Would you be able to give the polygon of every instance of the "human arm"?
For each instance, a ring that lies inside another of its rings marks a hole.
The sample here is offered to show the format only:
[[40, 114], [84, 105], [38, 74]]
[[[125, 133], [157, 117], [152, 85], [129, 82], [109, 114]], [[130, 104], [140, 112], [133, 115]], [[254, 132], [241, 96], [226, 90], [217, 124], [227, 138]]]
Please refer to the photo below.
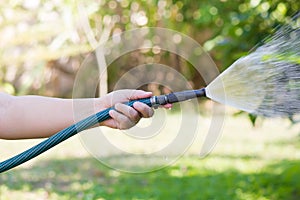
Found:
[[[62, 129], [67, 127], [74, 123], [74, 105], [93, 105], [94, 108], [80, 115], [81, 119], [112, 106], [115, 106], [116, 111], [111, 111], [109, 115], [113, 118], [99, 124], [113, 128], [126, 129], [132, 127], [139, 121], [141, 117], [151, 117], [153, 114], [153, 110], [145, 104], [139, 103], [135, 103], [133, 108], [119, 103], [135, 99], [146, 98], [152, 96], [152, 92], [146, 92], [139, 90], [119, 90], [111, 93], [100, 98], [78, 99], [65, 99], [37, 96], [12, 96], [4, 93], [0, 93], [0, 138], [9, 139], [37, 138], [48, 137]], [[81, 120], [76, 117], [76, 121]]]

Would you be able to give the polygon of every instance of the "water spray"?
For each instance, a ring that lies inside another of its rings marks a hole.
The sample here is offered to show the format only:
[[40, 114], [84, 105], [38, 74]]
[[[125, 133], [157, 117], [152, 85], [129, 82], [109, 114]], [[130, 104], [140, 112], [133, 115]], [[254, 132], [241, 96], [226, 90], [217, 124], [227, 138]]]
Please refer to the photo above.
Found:
[[[231, 66], [204, 88], [197, 90], [191, 90], [172, 93], [165, 95], [155, 96], [148, 98], [131, 101], [125, 104], [131, 106], [138, 101], [146, 104], [151, 107], [156, 107], [170, 103], [174, 103], [201, 97], [207, 97], [213, 100], [239, 109], [247, 112], [270, 117], [290, 117], [300, 112], [300, 18], [294, 20], [287, 25], [282, 27], [273, 37], [268, 40], [266, 44], [260, 47], [255, 51], [247, 56], [241, 58], [234, 62]], [[33, 147], [11, 158], [0, 163], [0, 173], [4, 172], [21, 164], [33, 158], [82, 131], [110, 118], [108, 112], [114, 108], [109, 108], [90, 116], [67, 128], [59, 132]]]
[[300, 19], [298, 15], [290, 23], [281, 27], [272, 37], [268, 39], [266, 43], [248, 55], [239, 59], [223, 72], [206, 87], [207, 96], [213, 100], [223, 104], [232, 106], [239, 109], [256, 115], [260, 115], [268, 117], [292, 117], [300, 112]]

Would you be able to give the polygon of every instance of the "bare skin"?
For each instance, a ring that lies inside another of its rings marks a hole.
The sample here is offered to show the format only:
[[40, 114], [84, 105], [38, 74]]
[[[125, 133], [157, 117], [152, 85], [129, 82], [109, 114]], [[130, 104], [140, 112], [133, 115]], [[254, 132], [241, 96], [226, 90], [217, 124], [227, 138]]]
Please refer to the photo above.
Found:
[[[84, 104], [94, 105], [93, 109], [80, 115], [82, 119], [90, 115], [115, 105], [115, 110], [110, 111], [111, 119], [104, 121], [99, 125], [120, 129], [128, 129], [135, 125], [142, 117], [147, 118], [152, 116], [154, 112], [152, 108], [143, 103], [137, 102], [131, 107], [127, 106], [121, 103], [131, 100], [150, 97], [151, 97], [153, 93], [140, 90], [120, 90], [108, 94], [100, 98], [80, 99], [65, 99], [37, 96], [13, 96], [0, 92], [0, 138], [5, 139], [45, 138], [54, 134], [60, 130], [69, 126], [74, 123], [74, 112], [73, 105], [78, 102]], [[165, 106], [170, 108], [170, 105]], [[79, 120], [77, 116], [76, 120]]]

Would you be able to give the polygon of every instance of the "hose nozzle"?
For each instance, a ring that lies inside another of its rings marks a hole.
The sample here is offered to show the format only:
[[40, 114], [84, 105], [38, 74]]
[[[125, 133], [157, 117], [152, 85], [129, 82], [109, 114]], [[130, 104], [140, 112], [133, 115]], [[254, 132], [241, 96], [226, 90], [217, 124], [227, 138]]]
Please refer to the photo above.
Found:
[[165, 105], [169, 103], [174, 103], [184, 101], [195, 98], [200, 97], [206, 97], [206, 95], [205, 88], [202, 88], [198, 90], [189, 90], [178, 92], [171, 93], [166, 95], [155, 96], [151, 97], [151, 99], [150, 100], [153, 107], [156, 107], [160, 105]]

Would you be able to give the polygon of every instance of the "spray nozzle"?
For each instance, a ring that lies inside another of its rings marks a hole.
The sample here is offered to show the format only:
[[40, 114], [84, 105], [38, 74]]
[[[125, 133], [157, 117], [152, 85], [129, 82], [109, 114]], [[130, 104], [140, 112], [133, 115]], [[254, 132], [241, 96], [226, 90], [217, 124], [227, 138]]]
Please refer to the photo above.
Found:
[[195, 98], [200, 97], [206, 97], [206, 95], [205, 88], [202, 88], [198, 90], [189, 90], [178, 92], [176, 92], [164, 95], [150, 97], [152, 98], [150, 99], [153, 107], [156, 107], [160, 105], [164, 105], [170, 103], [172, 104], [173, 103], [184, 101]]

